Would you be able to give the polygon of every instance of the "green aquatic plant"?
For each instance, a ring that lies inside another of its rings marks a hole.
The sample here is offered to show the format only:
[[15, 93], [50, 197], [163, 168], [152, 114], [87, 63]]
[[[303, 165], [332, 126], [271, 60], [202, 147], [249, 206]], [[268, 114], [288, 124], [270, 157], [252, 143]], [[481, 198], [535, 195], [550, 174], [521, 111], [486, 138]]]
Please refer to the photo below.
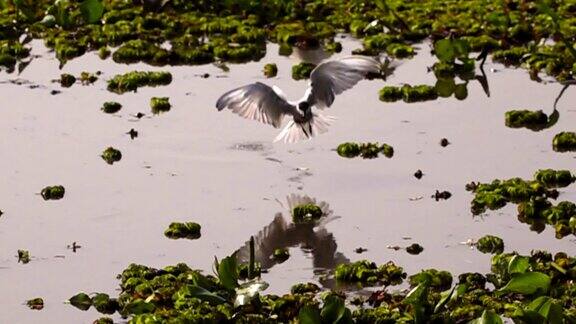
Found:
[[78, 293], [70, 298], [68, 301], [71, 305], [83, 311], [85, 311], [89, 309], [92, 305], [92, 299], [85, 293]]
[[277, 65], [274, 63], [269, 63], [264, 66], [263, 72], [266, 77], [269, 78], [275, 77], [277, 75], [278, 71]]
[[544, 113], [540, 110], [536, 111], [526, 110], [512, 110], [505, 113], [505, 126], [512, 128], [527, 128], [531, 130], [536, 131], [542, 130], [548, 128], [557, 122], [554, 119], [554, 114], [549, 117], [549, 116]]
[[478, 240], [475, 245], [478, 250], [483, 253], [495, 254], [499, 254], [503, 253], [504, 249], [504, 241], [500, 238], [496, 236], [490, 235], [485, 235]]
[[436, 87], [427, 85], [418, 85], [414, 86], [410, 85], [405, 85], [401, 87], [386, 86], [381, 89], [379, 93], [379, 97], [381, 101], [390, 102], [394, 102], [401, 99], [406, 103], [410, 103], [434, 100], [438, 98], [438, 93]]
[[18, 263], [21, 263], [26, 264], [30, 262], [30, 255], [29, 251], [25, 250], [18, 250]]
[[366, 260], [363, 260], [348, 264], [339, 264], [334, 271], [334, 276], [337, 281], [344, 283], [358, 283], [365, 286], [384, 285], [398, 285], [406, 278], [406, 274], [403, 270], [403, 268], [398, 266], [391, 262], [379, 266], [374, 263]]
[[303, 204], [295, 206], [292, 210], [292, 218], [294, 223], [297, 224], [308, 223], [312, 223], [318, 221], [324, 214], [321, 208], [314, 204]]
[[341, 157], [352, 158], [359, 156], [365, 159], [372, 159], [378, 157], [379, 153], [389, 158], [393, 157], [394, 153], [393, 147], [387, 144], [371, 143], [357, 143], [347, 142], [339, 145], [336, 150]]
[[133, 71], [128, 73], [114, 76], [108, 83], [107, 89], [112, 92], [115, 92], [121, 94], [130, 91], [136, 91], [139, 87], [148, 86], [152, 87], [166, 85], [170, 84], [172, 81], [172, 76], [170, 72], [153, 72]]
[[559, 152], [572, 152], [576, 151], [576, 132], [560, 132], [554, 136], [553, 141], [553, 147], [554, 151]]
[[150, 99], [150, 103], [151, 109], [153, 114], [159, 114], [161, 113], [170, 111], [171, 107], [171, 105], [169, 102], [169, 98], [167, 97], [153, 97]]
[[44, 200], [58, 200], [63, 198], [65, 193], [65, 189], [64, 187], [60, 185], [55, 185], [57, 186], [48, 186], [42, 189], [40, 194]]
[[104, 159], [107, 163], [111, 165], [116, 162], [119, 162], [122, 158], [122, 152], [112, 147], [107, 147], [109, 148], [105, 149], [101, 155], [102, 159]]
[[303, 62], [292, 66], [292, 78], [295, 80], [300, 80], [307, 79], [309, 78], [312, 71], [316, 66], [315, 64]]
[[111, 114], [116, 113], [121, 110], [122, 106], [120, 103], [116, 102], [105, 102], [102, 107], [101, 110], [106, 113]]
[[27, 301], [26, 304], [30, 309], [35, 310], [42, 310], [44, 307], [44, 300], [41, 298], [35, 298]]
[[190, 222], [182, 223], [176, 222], [172, 222], [169, 226], [164, 233], [165, 236], [171, 239], [178, 239], [182, 238], [193, 239], [197, 239], [201, 237], [201, 227], [198, 223]]
[[67, 88], [72, 86], [76, 81], [76, 77], [70, 74], [61, 74], [60, 78], [60, 82], [61, 86]]
[[416, 255], [420, 254], [424, 249], [421, 245], [417, 243], [414, 243], [407, 247], [406, 246], [406, 250], [409, 254]]

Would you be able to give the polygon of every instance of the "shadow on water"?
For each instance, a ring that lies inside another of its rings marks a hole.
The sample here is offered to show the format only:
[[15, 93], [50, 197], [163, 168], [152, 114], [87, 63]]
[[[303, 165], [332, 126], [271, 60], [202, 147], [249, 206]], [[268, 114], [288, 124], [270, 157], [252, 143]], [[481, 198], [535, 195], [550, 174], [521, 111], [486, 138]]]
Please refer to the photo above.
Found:
[[[339, 217], [333, 216], [328, 204], [324, 202], [317, 203], [315, 199], [308, 197], [293, 194], [287, 197], [287, 205], [289, 209], [299, 205], [311, 203], [315, 204], [323, 210], [323, 219], [318, 223], [295, 223], [281, 212], [277, 213], [271, 223], [254, 235], [255, 248], [254, 253], [254, 260], [259, 263], [263, 271], [267, 271], [283, 261], [276, 260], [273, 256], [275, 249], [281, 249], [298, 247], [311, 258], [315, 274], [320, 274], [333, 269], [340, 264], [351, 262], [343, 253], [338, 252], [336, 240], [333, 234], [327, 231], [323, 225]], [[234, 253], [240, 263], [250, 262], [250, 241], [248, 241]]]

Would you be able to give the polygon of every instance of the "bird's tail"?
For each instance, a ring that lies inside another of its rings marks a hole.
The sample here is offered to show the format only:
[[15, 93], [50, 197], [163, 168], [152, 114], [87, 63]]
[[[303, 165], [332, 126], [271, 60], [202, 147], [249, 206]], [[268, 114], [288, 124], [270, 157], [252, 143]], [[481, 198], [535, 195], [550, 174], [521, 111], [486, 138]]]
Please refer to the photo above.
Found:
[[287, 124], [277, 136], [274, 141], [275, 142], [283, 141], [285, 143], [293, 143], [312, 138], [313, 137], [326, 132], [332, 121], [336, 119], [335, 117], [321, 114], [319, 113], [313, 113], [312, 117], [309, 121], [302, 123], [298, 123], [292, 120]]

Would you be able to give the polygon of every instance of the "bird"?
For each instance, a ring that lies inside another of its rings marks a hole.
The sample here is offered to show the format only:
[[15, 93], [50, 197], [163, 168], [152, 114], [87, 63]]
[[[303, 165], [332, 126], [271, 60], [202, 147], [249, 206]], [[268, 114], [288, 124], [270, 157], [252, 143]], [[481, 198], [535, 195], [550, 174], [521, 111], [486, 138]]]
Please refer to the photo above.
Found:
[[308, 139], [326, 132], [328, 127], [335, 118], [312, 110], [313, 108], [322, 109], [329, 107], [334, 103], [335, 96], [351, 88], [370, 74], [380, 74], [381, 66], [380, 61], [366, 56], [354, 55], [320, 63], [311, 71], [309, 85], [303, 97], [297, 101], [288, 101], [281, 89], [276, 86], [269, 86], [261, 82], [257, 82], [233, 89], [223, 94], [216, 102], [216, 107], [220, 112], [226, 108], [242, 117], [258, 121], [280, 129], [282, 121], [285, 116], [291, 116], [292, 118], [275, 138], [274, 142], [282, 141], [286, 143], [293, 143]]

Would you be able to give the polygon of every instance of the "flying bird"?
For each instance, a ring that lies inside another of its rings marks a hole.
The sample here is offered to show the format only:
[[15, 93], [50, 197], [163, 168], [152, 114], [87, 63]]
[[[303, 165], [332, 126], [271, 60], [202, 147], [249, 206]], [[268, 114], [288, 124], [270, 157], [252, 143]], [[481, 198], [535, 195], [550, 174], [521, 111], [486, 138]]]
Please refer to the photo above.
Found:
[[271, 87], [261, 82], [252, 83], [227, 92], [218, 99], [216, 106], [219, 111], [227, 108], [244, 118], [255, 120], [277, 128], [281, 127], [283, 118], [287, 115], [292, 116], [292, 120], [283, 128], [274, 141], [282, 141], [286, 143], [292, 143], [307, 139], [325, 132], [334, 118], [330, 116], [326, 116], [312, 110], [313, 107], [323, 109], [332, 105], [336, 96], [346, 90], [351, 88], [370, 73], [381, 73], [381, 64], [373, 58], [362, 56], [350, 56], [339, 59], [323, 62], [314, 68], [311, 73], [309, 86], [302, 98], [297, 101], [288, 101], [284, 93], [276, 86]]

